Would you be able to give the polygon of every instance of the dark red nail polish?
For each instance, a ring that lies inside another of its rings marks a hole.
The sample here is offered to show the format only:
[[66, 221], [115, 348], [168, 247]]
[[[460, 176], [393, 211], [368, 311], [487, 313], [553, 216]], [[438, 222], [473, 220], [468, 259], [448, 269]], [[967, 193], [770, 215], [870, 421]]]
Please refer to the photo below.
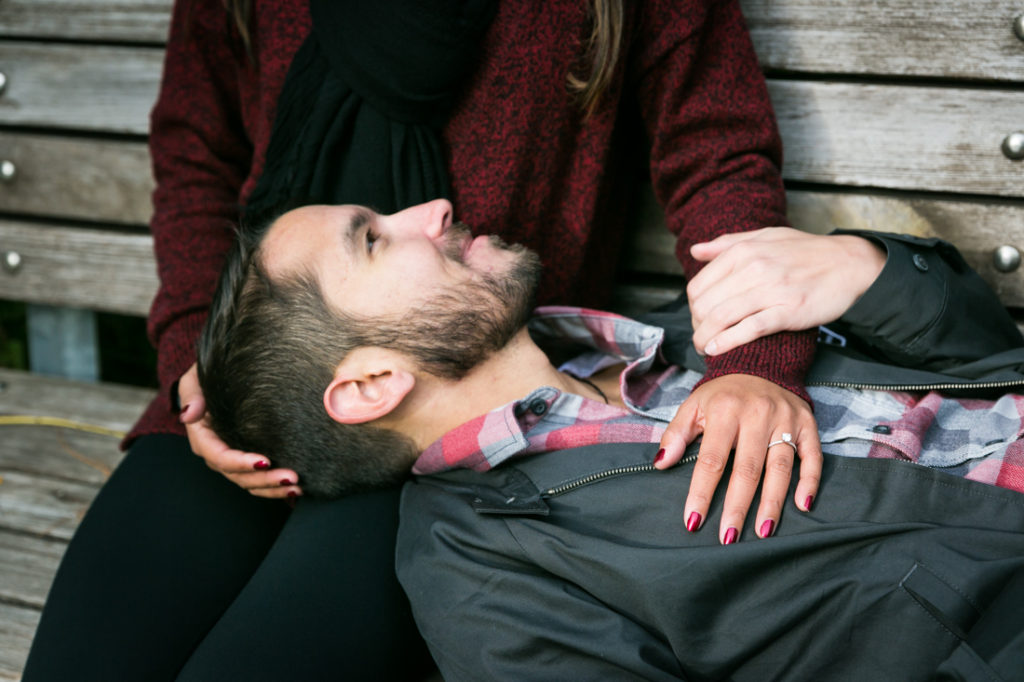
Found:
[[253, 467], [257, 470], [264, 470], [269, 468], [270, 466], [269, 462], [265, 460], [261, 460], [254, 463]]
[[723, 542], [724, 545], [728, 545], [732, 544], [736, 541], [738, 533], [737, 529], [733, 527], [729, 527], [726, 531]]
[[805, 501], [805, 510], [809, 511], [811, 508], [814, 500], [814, 496], [812, 495], [808, 495]]
[[295, 482], [288, 479], [283, 479], [279, 482], [281, 486], [286, 486], [293, 485], [296, 483]]
[[775, 525], [775, 521], [771, 519], [766, 519], [762, 524], [760, 530], [760, 534], [762, 538], [766, 538], [771, 536], [774, 530]]
[[689, 532], [695, 532], [700, 526], [702, 519], [702, 515], [695, 511], [690, 514], [686, 524], [686, 527]]
[[657, 453], [654, 459], [654, 464], [658, 463], [664, 458], [665, 454], [665, 449], [661, 447]]
[[297, 498], [298, 496], [298, 492], [294, 490], [290, 490], [292, 491], [288, 491], [287, 496], [289, 498]]

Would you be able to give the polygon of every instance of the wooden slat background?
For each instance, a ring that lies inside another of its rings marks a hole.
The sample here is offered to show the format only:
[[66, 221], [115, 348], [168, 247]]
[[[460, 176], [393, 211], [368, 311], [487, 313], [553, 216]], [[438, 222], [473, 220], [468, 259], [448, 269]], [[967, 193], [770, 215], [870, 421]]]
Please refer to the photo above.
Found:
[[166, 39], [172, 0], [115, 0], [101, 1], [79, 0], [3, 0], [0, 4], [0, 37], [40, 38], [142, 43], [162, 43]]
[[1021, 43], [1012, 32], [1012, 22], [1024, 9], [1018, 0], [935, 0], [928, 2], [904, 0], [740, 0], [761, 63], [768, 70], [784, 70], [804, 73], [849, 74], [873, 77], [932, 77], [946, 79], [986, 80], [1017, 84], [1024, 81], [1024, 63]]

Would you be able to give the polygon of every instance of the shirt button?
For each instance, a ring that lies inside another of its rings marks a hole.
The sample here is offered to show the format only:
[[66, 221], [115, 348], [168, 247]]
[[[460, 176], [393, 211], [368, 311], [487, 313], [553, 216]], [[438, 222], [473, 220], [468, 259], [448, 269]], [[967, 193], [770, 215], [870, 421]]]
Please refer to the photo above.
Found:
[[548, 409], [547, 403], [542, 399], [536, 399], [529, 404], [529, 409], [534, 415], [540, 416], [546, 413]]
[[912, 258], [914, 266], [921, 272], [927, 272], [929, 268], [928, 262], [924, 256], [920, 254], [914, 254], [913, 258]]
[[891, 434], [891, 429], [888, 425], [880, 424], [881, 425], [876, 425], [871, 428], [871, 432], [887, 435]]

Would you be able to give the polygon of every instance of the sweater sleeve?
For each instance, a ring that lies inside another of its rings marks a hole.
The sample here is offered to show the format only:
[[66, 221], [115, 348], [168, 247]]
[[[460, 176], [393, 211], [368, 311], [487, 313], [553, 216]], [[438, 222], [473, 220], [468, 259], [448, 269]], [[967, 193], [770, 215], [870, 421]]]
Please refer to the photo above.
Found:
[[[668, 228], [677, 236], [676, 253], [689, 279], [704, 265], [690, 257], [690, 246], [723, 234], [788, 224], [781, 175], [781, 142], [762, 73], [736, 0], [689, 0], [685, 2], [651, 0], [642, 13], [628, 66], [651, 144], [650, 167], [655, 194], [665, 211]], [[815, 338], [813, 332], [783, 333], [762, 338], [722, 355], [707, 358], [705, 381], [725, 374], [744, 373], [764, 377], [808, 400], [803, 381], [813, 357]]]
[[187, 2], [180, 0], [175, 3], [160, 93], [151, 115], [150, 149], [156, 185], [153, 196], [154, 214], [151, 222], [160, 286], [152, 306], [148, 324], [149, 337], [157, 348], [160, 397], [150, 411], [170, 412], [169, 390], [194, 361], [196, 339], [202, 327], [225, 253], [234, 238], [233, 226], [237, 220], [240, 189], [251, 164], [252, 150], [242, 122], [238, 70], [247, 68], [238, 56], [237, 37], [230, 34], [225, 12], [219, 1]]

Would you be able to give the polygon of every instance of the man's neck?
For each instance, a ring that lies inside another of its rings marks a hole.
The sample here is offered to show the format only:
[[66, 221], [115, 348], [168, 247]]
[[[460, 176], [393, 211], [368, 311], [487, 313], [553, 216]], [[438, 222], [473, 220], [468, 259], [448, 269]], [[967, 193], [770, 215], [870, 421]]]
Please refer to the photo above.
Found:
[[[413, 438], [421, 451], [449, 431], [472, 419], [525, 396], [542, 386], [550, 386], [563, 391], [577, 393], [596, 400], [606, 398], [600, 390], [560, 372], [551, 363], [547, 355], [532, 341], [525, 327], [501, 350], [476, 367], [463, 379], [456, 381], [443, 380], [432, 376], [419, 374], [415, 388], [401, 408], [394, 413], [395, 423], [391, 426]], [[612, 397], [618, 402], [618, 395], [616, 391]]]

